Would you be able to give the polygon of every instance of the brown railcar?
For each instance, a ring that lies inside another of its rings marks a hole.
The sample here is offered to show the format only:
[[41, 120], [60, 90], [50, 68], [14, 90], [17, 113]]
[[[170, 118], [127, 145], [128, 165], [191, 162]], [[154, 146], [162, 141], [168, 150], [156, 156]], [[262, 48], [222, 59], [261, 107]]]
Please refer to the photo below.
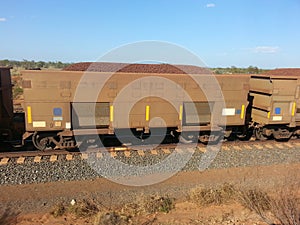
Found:
[[[91, 137], [100, 135], [101, 139], [116, 135], [125, 137], [121, 142], [126, 142], [126, 135], [131, 134], [140, 139], [148, 135], [171, 135], [185, 142], [199, 140], [203, 142], [215, 141], [224, 134], [228, 138], [233, 132], [241, 136], [246, 136], [246, 116], [248, 103], [247, 98], [249, 87], [249, 75], [214, 75], [201, 68], [201, 74], [194, 73], [188, 74], [183, 71], [192, 72], [191, 67], [181, 67], [180, 72], [169, 72], [165, 69], [162, 73], [158, 73], [159, 69], [155, 68], [153, 73], [154, 65], [146, 65], [140, 66], [134, 66], [134, 72], [129, 69], [120, 72], [72, 71], [22, 71], [25, 102], [24, 106], [26, 118], [26, 132], [23, 137], [24, 140], [30, 137], [37, 148], [43, 149], [49, 146], [61, 148], [72, 148], [76, 146], [78, 141], [83, 142], [90, 141]], [[152, 68], [147, 73], [147, 67]], [[139, 72], [139, 67], [144, 70]]]
[[253, 99], [252, 114], [252, 119], [254, 128], [254, 133], [257, 139], [264, 140], [273, 136], [276, 140], [288, 140], [293, 135], [299, 136], [300, 132], [299, 128], [300, 124], [300, 69], [279, 69], [270, 71], [266, 74], [260, 75], [252, 75], [250, 81], [250, 95]]
[[13, 116], [13, 111], [12, 92], [12, 88], [10, 71], [11, 67], [0, 67], [0, 140], [2, 141], [11, 139], [12, 135], [11, 129]]

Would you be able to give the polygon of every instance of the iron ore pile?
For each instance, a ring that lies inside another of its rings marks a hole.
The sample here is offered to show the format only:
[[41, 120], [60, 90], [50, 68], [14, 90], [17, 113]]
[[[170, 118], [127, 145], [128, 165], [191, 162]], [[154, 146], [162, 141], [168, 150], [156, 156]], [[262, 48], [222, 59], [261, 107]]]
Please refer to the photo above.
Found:
[[78, 63], [72, 64], [68, 66], [63, 69], [65, 71], [78, 71], [101, 72], [112, 72], [135, 73], [155, 73], [176, 74], [208, 74], [212, 73], [210, 70], [202, 67], [187, 65], [181, 65], [159, 64], [130, 64], [122, 63], [88, 62], [84, 62], [82, 63]]

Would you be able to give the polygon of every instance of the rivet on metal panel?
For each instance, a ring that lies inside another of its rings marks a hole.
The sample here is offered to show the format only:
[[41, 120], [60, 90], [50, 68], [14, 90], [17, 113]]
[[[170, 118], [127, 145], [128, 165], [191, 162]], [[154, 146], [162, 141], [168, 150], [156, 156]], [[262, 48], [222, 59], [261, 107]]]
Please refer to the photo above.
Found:
[[0, 162], [0, 165], [5, 165], [9, 162], [10, 158], [4, 157], [6, 158], [2, 158]]
[[25, 157], [22, 157], [22, 156], [18, 158], [16, 162], [18, 163], [16, 164], [23, 164], [25, 160]]

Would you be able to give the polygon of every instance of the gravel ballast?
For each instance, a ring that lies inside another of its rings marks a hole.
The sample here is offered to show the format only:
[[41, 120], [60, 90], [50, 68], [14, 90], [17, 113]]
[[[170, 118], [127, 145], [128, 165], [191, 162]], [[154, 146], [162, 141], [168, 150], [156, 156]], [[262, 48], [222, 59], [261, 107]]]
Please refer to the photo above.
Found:
[[[161, 173], [175, 173], [180, 171], [194, 171], [204, 166], [199, 163], [206, 157], [206, 161], [213, 160], [207, 167], [201, 169], [212, 169], [227, 168], [270, 165], [279, 164], [297, 163], [300, 162], [300, 152], [298, 148], [282, 149], [276, 149], [274, 146], [274, 149], [233, 150], [220, 151], [212, 154], [203, 153], [195, 150], [194, 154], [190, 153], [181, 153], [165, 154], [161, 153], [154, 155], [146, 151], [144, 156], [139, 155], [134, 151], [130, 157], [126, 157], [123, 152], [118, 153], [113, 161], [109, 154], [104, 154], [103, 158], [90, 157], [86, 160], [81, 159], [79, 155], [76, 155], [73, 160], [69, 161], [61, 158], [54, 162], [46, 160], [36, 163], [31, 160], [26, 160], [24, 164], [17, 164], [13, 162], [0, 166], [0, 185], [10, 185], [51, 182], [56, 181], [63, 181], [84, 180], [93, 179], [99, 177], [111, 177], [142, 176]], [[187, 158], [191, 159], [186, 163], [183, 161]], [[212, 155], [217, 154], [215, 158]]]

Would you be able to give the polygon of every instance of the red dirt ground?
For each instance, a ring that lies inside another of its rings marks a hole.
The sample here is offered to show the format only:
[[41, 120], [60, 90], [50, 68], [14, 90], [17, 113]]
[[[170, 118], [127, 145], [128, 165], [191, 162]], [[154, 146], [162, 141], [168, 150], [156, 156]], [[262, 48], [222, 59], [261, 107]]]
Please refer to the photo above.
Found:
[[176, 198], [176, 206], [169, 214], [157, 213], [147, 214], [139, 216], [139, 224], [158, 224], [204, 224], [267, 225], [257, 215], [244, 208], [239, 203], [234, 203], [218, 206], [200, 207], [188, 201], [186, 196], [190, 189], [199, 186], [213, 186], [228, 183], [238, 186], [257, 188], [274, 193], [281, 188], [290, 185], [299, 184], [300, 172], [300, 164], [284, 164], [280, 165], [209, 170], [204, 172], [195, 171], [191, 172], [182, 172], [178, 174], [166, 181], [155, 185], [143, 187], [131, 187], [125, 186], [111, 182], [103, 178], [85, 181], [58, 182], [38, 184], [32, 184], [8, 186], [0, 186], [0, 201], [4, 206], [6, 203], [10, 210], [6, 219], [11, 219], [12, 223], [2, 223], [6, 224], [30, 225], [41, 224], [63, 224], [67, 225], [76, 224], [95, 224], [95, 215], [88, 218], [78, 218], [71, 213], [55, 218], [50, 213], [54, 206], [60, 203], [62, 200], [68, 203], [73, 199], [97, 199], [101, 204], [117, 210], [120, 206], [133, 201], [134, 197], [142, 194], [145, 195], [156, 193]]

